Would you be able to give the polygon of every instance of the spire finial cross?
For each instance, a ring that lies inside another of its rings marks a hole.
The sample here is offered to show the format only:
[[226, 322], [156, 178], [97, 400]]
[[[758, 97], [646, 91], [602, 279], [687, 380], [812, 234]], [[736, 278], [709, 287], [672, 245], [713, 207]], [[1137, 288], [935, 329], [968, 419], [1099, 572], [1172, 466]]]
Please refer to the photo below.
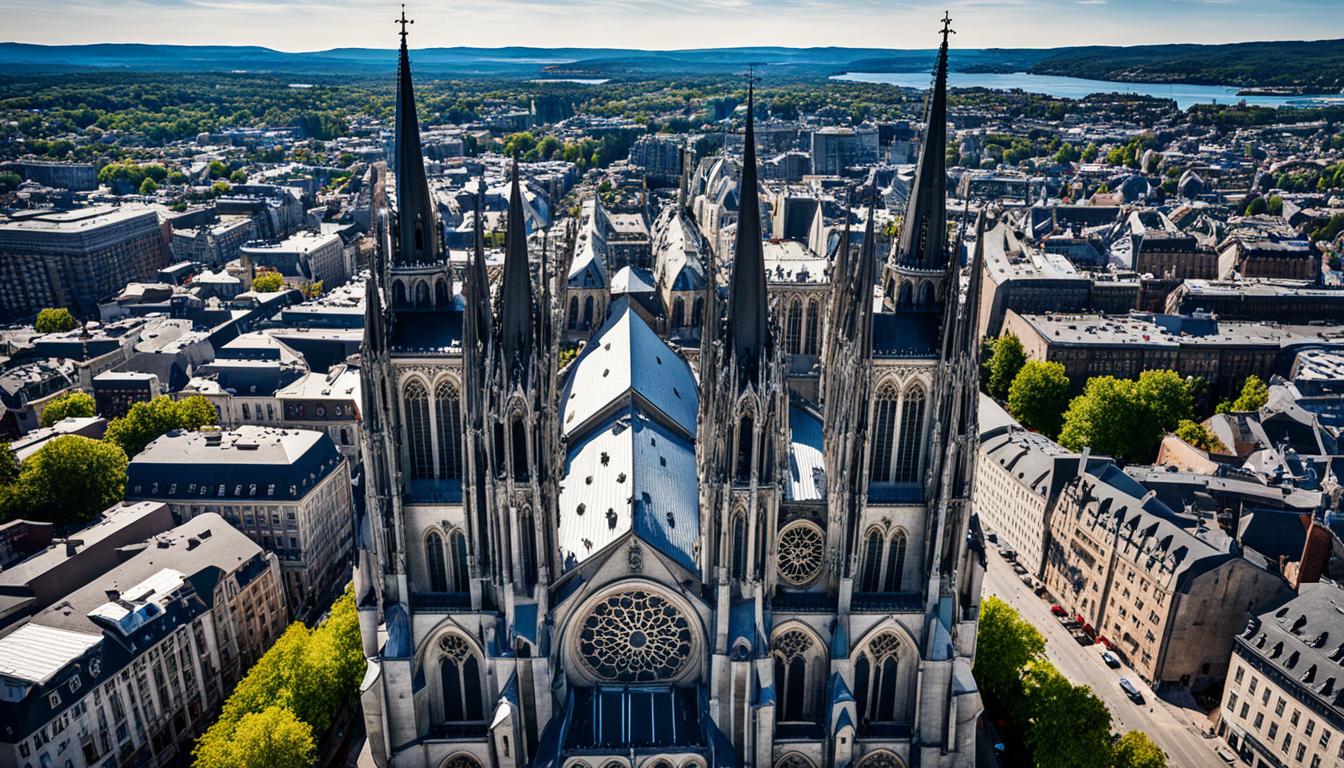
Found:
[[401, 17], [393, 21], [401, 26], [400, 36], [402, 40], [402, 44], [405, 45], [408, 33], [407, 30], [407, 25], [414, 24], [414, 20], [407, 19], [405, 12], [405, 5], [401, 4]]
[[951, 34], [956, 34], [955, 30], [951, 29], [951, 21], [949, 12], [945, 11], [944, 17], [941, 21], [943, 26], [940, 31], [943, 37], [943, 44], [945, 47], [948, 43], [948, 36]]

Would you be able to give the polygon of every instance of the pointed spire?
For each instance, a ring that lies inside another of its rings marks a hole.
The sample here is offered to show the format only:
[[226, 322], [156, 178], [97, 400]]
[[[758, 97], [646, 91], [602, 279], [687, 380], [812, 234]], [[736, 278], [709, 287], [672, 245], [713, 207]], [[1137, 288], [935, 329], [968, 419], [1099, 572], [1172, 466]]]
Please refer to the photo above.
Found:
[[944, 267], [948, 259], [946, 196], [946, 100], [948, 36], [956, 32], [950, 28], [950, 18], [945, 14], [933, 86], [929, 97], [925, 135], [901, 232], [893, 257], [897, 265], [913, 269], [936, 270]]
[[533, 298], [524, 214], [517, 162], [514, 160], [506, 233], [506, 254], [501, 294], [500, 339], [504, 362], [511, 366], [528, 351], [533, 337]]
[[756, 365], [767, 342], [767, 289], [760, 221], [754, 127], [754, 85], [749, 81], [748, 110], [744, 141], [744, 157], [739, 188], [739, 207], [733, 268], [730, 281], [728, 307], [728, 334], [738, 365], [754, 378]]
[[395, 263], [406, 265], [435, 263], [440, 259], [439, 242], [433, 202], [429, 190], [421, 149], [418, 120], [407, 46], [407, 25], [415, 22], [406, 19], [403, 5], [401, 18], [396, 21], [401, 26], [395, 130], [396, 144], [396, 185], [398, 216], [398, 248]]
[[478, 360], [483, 359], [485, 341], [490, 338], [492, 324], [489, 293], [489, 283], [485, 266], [482, 200], [485, 180], [481, 179], [474, 198], [474, 249], [469, 261], [464, 279], [464, 290], [467, 307], [465, 321], [470, 343], [476, 346], [476, 353], [482, 355]]

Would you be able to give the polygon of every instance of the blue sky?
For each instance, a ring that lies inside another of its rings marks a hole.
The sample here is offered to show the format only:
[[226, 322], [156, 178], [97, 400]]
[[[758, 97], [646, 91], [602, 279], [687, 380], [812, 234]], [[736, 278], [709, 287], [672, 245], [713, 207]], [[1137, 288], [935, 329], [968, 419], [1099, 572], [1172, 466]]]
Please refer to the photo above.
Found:
[[[1344, 38], [1344, 0], [970, 0], [932, 4], [890, 0], [438, 0], [408, 3], [408, 14], [418, 21], [412, 29], [412, 47], [464, 45], [603, 46], [663, 49], [750, 45], [827, 45], [902, 48], [931, 48], [943, 9], [951, 10], [960, 47], [1052, 47], [1070, 45]], [[346, 47], [392, 47], [396, 41], [393, 23], [398, 3], [357, 0], [0, 0], [0, 39], [41, 43], [133, 42], [200, 44], [252, 44], [293, 51]]]

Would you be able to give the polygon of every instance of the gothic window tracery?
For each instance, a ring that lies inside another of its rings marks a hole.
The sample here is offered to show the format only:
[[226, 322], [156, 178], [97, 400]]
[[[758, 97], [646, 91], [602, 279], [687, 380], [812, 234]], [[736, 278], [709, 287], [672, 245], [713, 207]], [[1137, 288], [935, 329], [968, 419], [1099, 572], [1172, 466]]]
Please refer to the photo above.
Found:
[[888, 382], [883, 384], [878, 390], [875, 400], [873, 441], [871, 447], [871, 464], [870, 481], [876, 483], [890, 482], [892, 457], [895, 446], [895, 433], [898, 396], [895, 387]]
[[528, 480], [530, 476], [530, 468], [528, 462], [527, 434], [522, 414], [517, 414], [512, 418], [511, 440], [513, 476], [515, 480]]
[[822, 531], [815, 524], [805, 521], [797, 521], [786, 526], [780, 533], [777, 550], [778, 570], [781, 577], [787, 584], [800, 587], [809, 585], [815, 581], [821, 572], [824, 560], [824, 537]]
[[800, 352], [800, 343], [802, 332], [802, 319], [803, 309], [801, 300], [796, 298], [790, 302], [788, 312], [786, 334], [786, 348], [789, 353], [796, 354]]
[[592, 607], [580, 626], [578, 642], [579, 656], [593, 675], [605, 681], [630, 683], [664, 681], [676, 678], [689, 663], [693, 647], [691, 627], [685, 616], [665, 598], [641, 588], [611, 595]]
[[906, 483], [918, 482], [926, 399], [923, 389], [915, 384], [905, 394], [901, 412], [901, 435], [895, 463], [895, 481]]
[[451, 551], [453, 591], [462, 593], [469, 592], [469, 577], [467, 543], [464, 533], [460, 530], [454, 530], [449, 537]]
[[536, 582], [537, 564], [536, 546], [535, 542], [536, 532], [531, 508], [524, 508], [519, 518], [520, 553], [522, 574], [522, 582], [525, 590], [529, 593]]
[[814, 355], [818, 354], [819, 327], [821, 323], [818, 300], [812, 299], [808, 304], [805, 342], [803, 350], [805, 354]]
[[746, 577], [747, 544], [746, 515], [744, 511], [740, 510], [733, 516], [731, 551], [732, 555], [731, 564], [731, 574], [734, 579], [741, 580]]
[[858, 763], [858, 768], [905, 768], [904, 763], [894, 754], [885, 750], [881, 750], [864, 756]]
[[884, 632], [869, 642], [855, 661], [855, 699], [856, 707], [861, 722], [897, 722], [903, 715], [902, 700], [904, 693], [899, 686], [900, 661], [903, 654], [901, 639], [893, 632]]
[[464, 753], [449, 756], [439, 768], [482, 768], [480, 763], [474, 756]]
[[904, 530], [898, 529], [888, 534], [876, 527], [869, 530], [864, 539], [863, 558], [859, 590], [865, 592], [898, 592], [903, 590], [905, 565], [908, 546], [908, 536]]
[[749, 480], [752, 466], [754, 435], [754, 424], [751, 414], [741, 416], [737, 433], [737, 456], [735, 474], [736, 480], [745, 482]]
[[778, 709], [781, 722], [801, 722], [810, 720], [815, 714], [813, 702], [818, 701], [817, 692], [820, 688], [819, 674], [821, 670], [820, 647], [810, 634], [799, 629], [792, 629], [779, 633], [775, 638], [772, 651], [775, 673], [775, 685], [779, 698]]
[[413, 479], [423, 479], [432, 478], [434, 470], [428, 393], [422, 381], [413, 379], [405, 385], [403, 392], [408, 442], [410, 474]]
[[883, 539], [881, 533], [874, 528], [866, 535], [864, 550], [864, 562], [861, 581], [860, 591], [867, 592], [874, 592], [879, 590], [883, 550]]
[[441, 381], [435, 389], [435, 406], [438, 437], [438, 454], [439, 476], [444, 479], [462, 479], [462, 466], [461, 411], [459, 394], [455, 385], [448, 381]]
[[803, 754], [796, 752], [791, 752], [781, 757], [775, 764], [775, 768], [814, 768], [812, 761]]
[[439, 641], [440, 682], [445, 722], [483, 721], [481, 666], [467, 641], [458, 634], [446, 634]]
[[448, 592], [447, 567], [445, 557], [443, 537], [436, 531], [431, 531], [425, 539], [425, 556], [430, 590], [434, 592]]
[[888, 545], [886, 580], [885, 578], [886, 591], [893, 592], [901, 591], [903, 584], [903, 577], [907, 544], [907, 539], [904, 531], [897, 531], [891, 538]]

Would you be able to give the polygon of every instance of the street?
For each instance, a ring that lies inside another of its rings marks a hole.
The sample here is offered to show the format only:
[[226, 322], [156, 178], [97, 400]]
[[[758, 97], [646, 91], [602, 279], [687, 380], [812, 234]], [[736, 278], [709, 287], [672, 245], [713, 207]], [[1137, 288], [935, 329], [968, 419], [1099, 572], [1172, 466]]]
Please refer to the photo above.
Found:
[[[1048, 604], [1029, 589], [999, 554], [997, 547], [989, 545], [984, 590], [1010, 604], [1026, 620], [1035, 625], [1046, 639], [1045, 657], [1073, 683], [1089, 685], [1112, 712], [1112, 728], [1119, 733], [1137, 729], [1143, 731], [1167, 753], [1169, 765], [1182, 768], [1226, 768], [1226, 764], [1214, 751], [1222, 742], [1215, 738], [1206, 739], [1196, 732], [1189, 716], [1173, 705], [1160, 699], [1130, 668], [1110, 669], [1101, 659], [1102, 645], [1080, 646], [1050, 612]], [[1143, 694], [1146, 703], [1139, 705], [1128, 699], [1118, 685], [1120, 677], [1128, 677]]]

